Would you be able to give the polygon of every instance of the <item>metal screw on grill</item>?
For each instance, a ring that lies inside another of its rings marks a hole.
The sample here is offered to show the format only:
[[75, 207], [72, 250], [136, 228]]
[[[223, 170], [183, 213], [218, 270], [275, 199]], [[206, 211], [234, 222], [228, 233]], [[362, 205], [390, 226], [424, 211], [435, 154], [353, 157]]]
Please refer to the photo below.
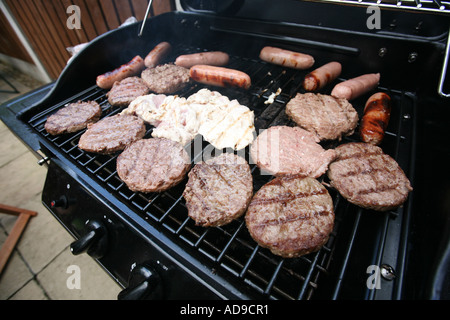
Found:
[[392, 30], [396, 28], [397, 26], [397, 22], [394, 18], [390, 24], [389, 23], [389, 28]]
[[411, 63], [416, 61], [418, 56], [417, 52], [413, 52], [409, 54], [408, 58], [408, 62]]
[[41, 166], [45, 164], [46, 164], [49, 159], [49, 157], [45, 157], [41, 159], [36, 163], [39, 163], [37, 164]]
[[389, 265], [385, 264], [381, 265], [381, 276], [385, 279], [390, 281], [394, 279], [396, 277], [394, 269]]
[[387, 52], [387, 48], [383, 47], [379, 49], [378, 53], [379, 57], [383, 57], [385, 56]]
[[415, 32], [418, 33], [422, 30], [423, 22], [424, 21], [420, 21], [415, 28]]

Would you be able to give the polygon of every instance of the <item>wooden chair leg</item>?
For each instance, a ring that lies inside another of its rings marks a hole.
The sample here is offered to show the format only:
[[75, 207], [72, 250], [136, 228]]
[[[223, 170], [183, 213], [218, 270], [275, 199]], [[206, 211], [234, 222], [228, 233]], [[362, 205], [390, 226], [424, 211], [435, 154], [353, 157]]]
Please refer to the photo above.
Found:
[[18, 216], [18, 217], [11, 231], [6, 240], [3, 244], [0, 250], [0, 275], [8, 261], [11, 254], [24, 230], [28, 222], [30, 217], [37, 215], [37, 212], [19, 208], [8, 206], [0, 203], [0, 213], [4, 213]]

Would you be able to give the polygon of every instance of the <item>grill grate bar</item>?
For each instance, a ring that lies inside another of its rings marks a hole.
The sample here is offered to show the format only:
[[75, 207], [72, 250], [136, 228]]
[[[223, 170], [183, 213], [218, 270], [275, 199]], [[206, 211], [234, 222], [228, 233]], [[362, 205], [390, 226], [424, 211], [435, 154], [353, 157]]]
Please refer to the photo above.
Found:
[[216, 260], [216, 262], [221, 262], [222, 259], [226, 253], [231, 244], [236, 238], [238, 234], [241, 230], [244, 225], [245, 225], [245, 221], [241, 221], [241, 222], [239, 225], [239, 226], [235, 232], [230, 238], [228, 242], [223, 249], [219, 255]]
[[[381, 264], [382, 257], [384, 250], [386, 242], [386, 237], [390, 218], [389, 213], [390, 212], [388, 212], [384, 214], [384, 219], [382, 232], [380, 235], [378, 240], [379, 244], [377, 245], [378, 251], [375, 257], [374, 256], [375, 262], [374, 260], [373, 265], [375, 265], [380, 266]], [[376, 291], [374, 290], [367, 290], [368, 292], [368, 297], [369, 299], [373, 299], [375, 295]]]
[[338, 273], [337, 282], [332, 296], [333, 300], [336, 300], [339, 294], [344, 276], [347, 269], [347, 264], [348, 266], [350, 256], [355, 240], [357, 232], [359, 228], [360, 222], [361, 221], [362, 209], [358, 209], [354, 222], [349, 242], [348, 241], [347, 249], [345, 253], [344, 258]]
[[285, 260], [283, 258], [278, 264], [264, 292], [265, 295], [269, 295], [270, 291], [271, 291], [277, 277], [282, 267]]
[[189, 216], [188, 218], [187, 216], [186, 218], [180, 226], [176, 231], [175, 234], [179, 235], [180, 233], [185, 227], [190, 220]]
[[111, 157], [111, 158], [103, 163], [100, 162], [100, 165], [95, 169], [90, 171], [94, 174], [98, 174], [97, 173], [102, 170], [108, 165], [115, 160], [116, 160], [115, 158]]
[[204, 241], [204, 239], [211, 229], [206, 229], [198, 239], [196, 243], [195, 242], [194, 247], [199, 248], [200, 244]]
[[241, 273], [239, 275], [240, 278], [244, 278], [244, 277], [248, 270], [250, 265], [253, 261], [260, 248], [260, 246], [258, 245], [256, 245], [253, 250], [250, 257], [247, 259], [247, 263], [245, 265], [242, 269]]
[[315, 267], [316, 267], [319, 255], [319, 251], [314, 254], [314, 258], [311, 264], [311, 267], [305, 278], [304, 282], [297, 299], [303, 299], [308, 286], [309, 284], [310, 286], [310, 280]]
[[178, 199], [176, 199], [172, 206], [167, 210], [165, 212], [158, 221], [158, 222], [162, 223], [170, 214], [174, 208], [178, 205], [183, 198], [181, 195]]

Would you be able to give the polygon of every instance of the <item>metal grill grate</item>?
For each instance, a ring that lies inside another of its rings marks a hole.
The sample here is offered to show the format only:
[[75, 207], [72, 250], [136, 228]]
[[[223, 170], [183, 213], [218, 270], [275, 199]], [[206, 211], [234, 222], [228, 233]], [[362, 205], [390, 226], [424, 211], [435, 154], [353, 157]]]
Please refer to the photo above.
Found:
[[320, 0], [320, 2], [327, 2], [341, 4], [364, 6], [376, 6], [384, 8], [400, 10], [413, 11], [428, 12], [442, 14], [450, 14], [450, 1], [432, 0]]
[[[249, 287], [259, 296], [275, 299], [311, 299], [322, 277], [329, 276], [337, 239], [345, 243], [344, 259], [334, 263], [338, 277], [334, 293], [335, 297], [339, 294], [341, 280], [344, 275], [356, 233], [360, 232], [359, 223], [362, 210], [358, 210], [347, 202], [334, 190], [329, 188], [335, 207], [336, 221], [334, 230], [328, 242], [320, 251], [295, 259], [283, 259], [258, 246], [251, 238], [246, 228], [244, 218], [239, 219], [223, 227], [207, 228], [195, 226], [194, 221], [188, 217], [182, 194], [185, 182], [165, 192], [145, 194], [131, 191], [119, 178], [116, 172], [116, 155], [98, 155], [85, 152], [77, 147], [79, 138], [83, 132], [54, 137], [46, 133], [44, 126], [46, 117], [68, 103], [80, 100], [95, 100], [101, 105], [103, 112], [102, 117], [110, 116], [121, 111], [109, 105], [105, 96], [106, 91], [94, 86], [55, 106], [51, 106], [30, 119], [29, 123], [39, 134], [44, 141], [52, 146], [116, 197], [118, 201], [124, 202], [150, 223], [157, 226], [159, 230], [196, 253], [197, 258], [209, 265], [212, 271], [220, 269], [228, 273], [237, 285]], [[237, 99], [255, 112], [255, 125], [257, 130], [280, 124], [291, 124], [284, 113], [284, 106], [296, 93], [303, 91], [300, 87], [305, 74], [303, 71], [288, 70], [258, 61], [232, 56], [230, 67], [247, 72], [251, 77], [253, 82], [251, 90], [245, 92], [237, 90], [213, 88], [232, 99]], [[389, 142], [387, 152], [398, 159], [407, 138], [410, 128], [403, 125], [404, 114], [409, 112], [411, 102], [401, 92], [389, 91], [397, 104], [403, 107], [393, 112], [392, 118], [398, 120], [391, 125], [386, 138]], [[251, 165], [255, 191], [272, 178], [260, 174], [257, 166]], [[271, 105], [263, 103], [271, 93], [276, 92], [280, 87], [283, 91]], [[204, 86], [194, 84], [179, 94], [186, 97]], [[352, 225], [350, 235], [341, 235], [339, 231], [343, 223]], [[398, 212], [389, 212], [379, 216], [388, 219], [398, 216]], [[199, 51], [194, 48], [178, 48], [178, 52]], [[210, 152], [211, 146], [203, 142], [203, 152]], [[363, 105], [354, 105], [361, 116]], [[148, 127], [146, 138], [150, 138], [152, 128]], [[342, 142], [357, 140], [357, 137], [350, 137]], [[403, 168], [408, 167], [409, 163], [399, 163]], [[193, 160], [202, 154], [192, 154]], [[335, 147], [333, 144], [324, 147]], [[384, 246], [380, 246], [381, 254]]]

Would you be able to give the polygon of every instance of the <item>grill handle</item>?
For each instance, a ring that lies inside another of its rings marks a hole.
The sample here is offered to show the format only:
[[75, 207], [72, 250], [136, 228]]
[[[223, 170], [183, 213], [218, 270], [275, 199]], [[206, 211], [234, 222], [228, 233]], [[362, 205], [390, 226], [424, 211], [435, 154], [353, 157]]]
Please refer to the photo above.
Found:
[[450, 94], [447, 94], [443, 92], [443, 88], [446, 76], [450, 51], [450, 27], [449, 29], [446, 47], [444, 60], [440, 78], [439, 83], [438, 94], [443, 97], [447, 98], [450, 97]]
[[103, 223], [95, 220], [91, 220], [86, 223], [86, 227], [87, 231], [84, 235], [70, 245], [70, 250], [74, 255], [78, 255], [87, 252], [91, 257], [99, 259], [105, 255], [107, 248], [107, 232], [106, 228]]
[[152, 299], [159, 300], [163, 298], [162, 289], [162, 283], [161, 278], [154, 268], [147, 264], [137, 265], [131, 272], [129, 282], [129, 287], [121, 291], [118, 295], [118, 300], [137, 300]]

